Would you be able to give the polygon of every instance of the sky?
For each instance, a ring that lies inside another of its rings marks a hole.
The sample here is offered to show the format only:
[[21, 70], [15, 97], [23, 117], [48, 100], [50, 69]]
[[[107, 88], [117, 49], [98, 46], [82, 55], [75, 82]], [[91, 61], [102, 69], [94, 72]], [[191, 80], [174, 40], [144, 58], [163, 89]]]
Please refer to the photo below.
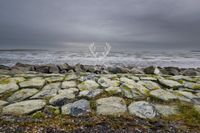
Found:
[[95, 42], [97, 46], [104, 46], [106, 42], [109, 42], [114, 49], [130, 49], [128, 50], [138, 49], [200, 49], [200, 0], [0, 0], [0, 49], [66, 49], [86, 48], [91, 42]]

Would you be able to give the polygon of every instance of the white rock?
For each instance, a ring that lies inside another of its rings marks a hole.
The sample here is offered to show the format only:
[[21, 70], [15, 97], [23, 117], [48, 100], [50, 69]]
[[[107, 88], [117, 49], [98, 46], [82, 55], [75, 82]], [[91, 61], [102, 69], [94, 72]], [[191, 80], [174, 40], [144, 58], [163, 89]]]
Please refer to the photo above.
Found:
[[26, 101], [25, 101], [14, 103], [4, 107], [2, 111], [2, 114], [6, 114], [17, 115], [29, 114], [35, 111], [37, 111], [41, 109], [46, 105], [45, 101], [41, 100], [28, 100]]
[[145, 101], [137, 101], [139, 102], [135, 102], [131, 103], [128, 107], [128, 111], [129, 109], [130, 114], [135, 115], [141, 118], [146, 118], [151, 119], [156, 117], [157, 113], [155, 107], [151, 104]]
[[20, 82], [19, 85], [21, 88], [39, 88], [39, 89], [43, 87], [45, 83], [45, 80], [44, 79], [40, 77], [35, 77], [37, 78], [33, 78], [26, 81]]
[[96, 101], [97, 109], [97, 114], [108, 115], [120, 115], [124, 114], [127, 110], [127, 108], [125, 102], [122, 98], [118, 97], [110, 97], [106, 98], [103, 98], [99, 99]]
[[74, 88], [77, 87], [76, 81], [66, 81], [62, 82], [62, 86], [61, 84], [62, 87], [60, 88], [66, 89], [70, 88]]
[[181, 87], [182, 86], [179, 82], [171, 80], [163, 79], [159, 79], [159, 82], [164, 85], [169, 87], [174, 88]]

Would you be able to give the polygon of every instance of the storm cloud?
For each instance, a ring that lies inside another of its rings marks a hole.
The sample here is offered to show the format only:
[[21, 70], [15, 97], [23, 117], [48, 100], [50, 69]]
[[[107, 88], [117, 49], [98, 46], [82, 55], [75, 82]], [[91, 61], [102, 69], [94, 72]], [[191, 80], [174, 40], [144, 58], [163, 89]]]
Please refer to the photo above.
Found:
[[23, 49], [31, 48], [40, 49], [57, 49], [81, 47], [86, 47], [91, 42], [102, 44], [109, 41], [114, 48], [133, 49], [141, 48], [145, 49], [200, 49], [200, 15], [199, 0], [0, 0], [0, 49], [14, 49], [18, 48]]

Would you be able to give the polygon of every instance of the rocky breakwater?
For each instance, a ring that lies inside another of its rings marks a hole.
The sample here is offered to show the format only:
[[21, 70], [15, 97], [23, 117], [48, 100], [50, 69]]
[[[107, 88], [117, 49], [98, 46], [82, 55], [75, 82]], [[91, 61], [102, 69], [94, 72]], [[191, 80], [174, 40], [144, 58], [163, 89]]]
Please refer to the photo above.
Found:
[[[106, 116], [110, 116], [118, 118], [126, 117], [130, 118], [139, 119], [140, 122], [143, 121], [150, 123], [154, 121], [162, 122], [161, 126], [166, 126], [162, 123], [168, 121], [176, 123], [179, 123], [174, 125], [174, 131], [184, 131], [185, 129], [190, 130], [190, 126], [191, 126], [199, 130], [200, 119], [200, 76], [166, 75], [146, 74], [142, 73], [136, 74], [127, 73], [123, 74], [121, 73], [114, 74], [110, 73], [104, 74], [99, 74], [88, 72], [75, 73], [73, 70], [64, 74], [51, 74], [37, 73], [33, 72], [29, 73], [1, 74], [0, 77], [0, 107], [1, 121], [8, 121], [10, 117], [24, 117], [41, 119], [43, 118], [48, 119], [52, 117], [55, 121], [58, 116], [64, 121], [70, 123], [70, 119], [91, 117], [102, 119]], [[147, 124], [140, 130], [145, 131], [150, 130], [150, 125]], [[165, 130], [170, 131], [170, 126]], [[0, 131], [4, 129], [1, 126]], [[63, 120], [66, 116], [69, 117]], [[100, 120], [95, 119], [95, 122]]]

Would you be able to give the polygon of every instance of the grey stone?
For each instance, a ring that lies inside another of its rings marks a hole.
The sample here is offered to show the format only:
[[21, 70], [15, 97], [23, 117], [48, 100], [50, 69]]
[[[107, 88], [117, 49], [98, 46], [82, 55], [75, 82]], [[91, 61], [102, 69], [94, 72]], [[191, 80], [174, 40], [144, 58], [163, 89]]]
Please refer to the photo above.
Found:
[[70, 88], [74, 88], [77, 87], [76, 81], [66, 81], [62, 82], [61, 88], [66, 89]]
[[56, 95], [49, 100], [49, 102], [51, 105], [58, 106], [62, 106], [70, 102], [74, 99], [75, 99], [75, 95], [72, 93], [61, 93], [57, 95]]
[[44, 79], [40, 77], [35, 77], [37, 78], [28, 79], [30, 80], [24, 81], [19, 83], [20, 88], [39, 88], [39, 89], [43, 87], [45, 83], [45, 80]]
[[161, 79], [163, 78], [159, 79], [159, 82], [164, 85], [172, 88], [177, 88], [182, 86], [184, 85], [182, 85], [178, 82], [173, 80]]
[[16, 102], [24, 100], [32, 96], [38, 92], [38, 90], [36, 89], [22, 89], [18, 91], [13, 94], [12, 96], [8, 97], [7, 101], [12, 102]]
[[95, 97], [103, 92], [103, 90], [101, 89], [96, 89], [94, 90], [84, 90], [79, 92], [79, 97], [84, 96], [90, 98], [91, 98]]
[[48, 77], [44, 79], [49, 83], [58, 82], [62, 82], [64, 78], [65, 77], [59, 76], [50, 76], [52, 77]]
[[103, 98], [99, 99], [96, 101], [97, 111], [96, 110], [97, 114], [108, 115], [120, 115], [124, 114], [127, 110], [127, 108], [125, 102], [122, 98], [118, 97], [110, 97], [106, 98]]
[[151, 81], [139, 81], [138, 84], [140, 84], [144, 86], [148, 89], [150, 90], [161, 89], [159, 84], [156, 83]]
[[4, 84], [0, 83], [0, 94], [5, 93], [11, 91], [15, 91], [19, 89], [19, 87], [16, 83], [15, 81], [11, 80], [8, 79], [8, 83], [2, 83]]
[[163, 115], [164, 116], [174, 115], [178, 113], [178, 107], [174, 106], [164, 105], [155, 104], [157, 105], [154, 105], [154, 106], [159, 114]]
[[160, 99], [164, 100], [165, 101], [178, 99], [178, 97], [174, 94], [168, 91], [161, 89], [156, 89], [158, 90], [154, 90], [150, 92], [150, 96], [151, 95]]
[[10, 104], [6, 101], [0, 100], [0, 109], [4, 106], [8, 104]]
[[62, 83], [50, 83], [52, 84], [48, 84], [45, 86], [44, 87], [42, 90], [30, 98], [33, 98], [31, 99], [40, 98], [45, 98], [55, 96], [61, 88], [60, 89], [60, 84]]
[[200, 83], [186, 82], [184, 83], [184, 87], [197, 90], [200, 90]]
[[141, 118], [146, 118], [151, 119], [156, 117], [157, 116], [157, 112], [154, 106], [151, 104], [145, 101], [137, 101], [139, 102], [134, 102], [129, 105], [128, 108], [130, 114], [135, 115]]
[[90, 105], [89, 101], [85, 100], [86, 99], [82, 99], [77, 101], [76, 102], [67, 104], [63, 106], [62, 105], [61, 111], [62, 109], [62, 114], [68, 114], [73, 116], [77, 116], [84, 115], [91, 111], [90, 106]]
[[90, 90], [97, 89], [99, 87], [99, 83], [98, 85], [95, 81], [91, 80], [87, 80], [78, 85], [79, 90], [83, 91], [84, 90]]
[[118, 94], [122, 92], [123, 91], [119, 88], [121, 87], [114, 87], [112, 86], [107, 88], [104, 90], [110, 94]]
[[46, 105], [45, 101], [41, 100], [28, 100], [26, 101], [25, 101], [14, 103], [4, 107], [2, 111], [3, 114], [20, 115], [27, 114], [29, 114], [33, 112], [37, 111], [41, 109]]

